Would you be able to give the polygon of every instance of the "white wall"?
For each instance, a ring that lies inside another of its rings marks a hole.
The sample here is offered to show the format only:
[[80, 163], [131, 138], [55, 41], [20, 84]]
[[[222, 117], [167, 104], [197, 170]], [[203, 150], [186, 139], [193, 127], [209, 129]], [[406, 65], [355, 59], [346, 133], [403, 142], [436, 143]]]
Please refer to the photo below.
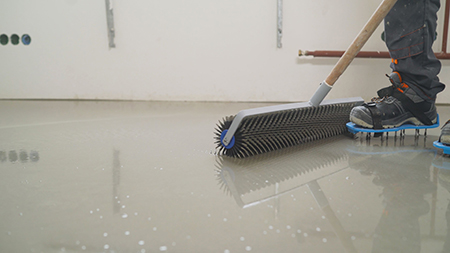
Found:
[[[117, 48], [109, 50], [106, 27], [105, 0], [1, 0], [0, 5], [0, 34], [29, 34], [32, 38], [32, 45], [0, 46], [0, 98], [90, 99], [240, 101], [307, 101], [336, 62], [337, 58], [317, 59], [297, 57], [298, 50], [345, 50], [378, 5], [380, 0], [357, 1], [309, 0], [284, 0], [284, 24], [283, 49], [278, 49], [276, 45], [276, 0], [114, 0], [114, 8]], [[389, 59], [356, 59], [340, 79], [327, 98], [337, 98], [359, 96], [368, 99], [376, 94], [377, 89], [390, 84], [383, 74], [390, 73]], [[363, 50], [386, 50], [379, 36], [383, 30], [379, 28]], [[450, 84], [450, 62], [444, 59], [441, 80]], [[447, 88], [438, 98], [439, 103], [450, 103], [450, 92]], [[440, 51], [440, 37], [435, 48]]]

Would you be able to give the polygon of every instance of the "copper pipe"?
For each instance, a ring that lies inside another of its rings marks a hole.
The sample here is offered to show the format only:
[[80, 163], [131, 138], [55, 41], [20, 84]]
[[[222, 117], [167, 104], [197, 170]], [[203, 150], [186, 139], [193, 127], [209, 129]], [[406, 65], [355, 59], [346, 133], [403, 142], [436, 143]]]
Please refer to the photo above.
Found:
[[[335, 51], [325, 50], [307, 51], [303, 51], [299, 50], [299, 56], [304, 56], [325, 57], [341, 57], [344, 53], [344, 51]], [[390, 58], [390, 56], [389, 52], [385, 51], [361, 51], [357, 54], [356, 58]], [[450, 59], [450, 54], [445, 52], [434, 53], [438, 59], [444, 59], [442, 60]]]
[[[448, 31], [449, 22], [450, 4], [450, 0], [446, 0], [445, 13], [444, 22], [443, 37], [442, 41], [441, 52], [434, 53], [438, 59], [446, 60], [450, 58], [450, 53], [447, 53]], [[299, 50], [299, 56], [327, 57], [340, 57], [346, 52], [344, 51], [320, 50], [312, 51], [305, 51]], [[358, 58], [391, 58], [388, 51], [361, 51], [355, 56]]]
[[[307, 51], [303, 51], [299, 50], [299, 56], [304, 56], [325, 57], [341, 57], [344, 53], [346, 51], [335, 51], [325, 50]], [[360, 51], [356, 56], [356, 57], [361, 58], [390, 58], [390, 56], [389, 52], [383, 51]]]

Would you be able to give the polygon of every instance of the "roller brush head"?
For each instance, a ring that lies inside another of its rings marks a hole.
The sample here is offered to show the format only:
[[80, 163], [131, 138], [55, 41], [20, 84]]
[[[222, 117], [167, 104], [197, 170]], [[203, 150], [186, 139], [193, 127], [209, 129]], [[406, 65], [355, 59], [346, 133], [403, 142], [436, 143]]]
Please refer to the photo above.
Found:
[[222, 141], [226, 132], [231, 126], [234, 116], [228, 116], [221, 120], [217, 125], [215, 133], [215, 141], [217, 148], [219, 154], [239, 158], [244, 158], [276, 150], [301, 144], [342, 134], [347, 132], [346, 124], [349, 120], [349, 113], [356, 103], [350, 102], [348, 103], [341, 103], [322, 105], [315, 107], [310, 106], [250, 116], [243, 119], [236, 131], [231, 142], [227, 146]]

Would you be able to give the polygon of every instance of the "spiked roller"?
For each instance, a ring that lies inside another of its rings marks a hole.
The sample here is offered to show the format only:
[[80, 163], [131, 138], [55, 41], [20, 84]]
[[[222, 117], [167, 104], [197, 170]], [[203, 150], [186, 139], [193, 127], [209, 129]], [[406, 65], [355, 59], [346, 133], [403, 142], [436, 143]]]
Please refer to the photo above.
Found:
[[341, 134], [347, 132], [346, 127], [352, 107], [364, 102], [362, 98], [352, 98], [323, 101], [334, 84], [349, 65], [393, 6], [397, 0], [384, 0], [334, 67], [329, 75], [320, 85], [309, 102], [273, 106], [251, 109], [241, 111], [235, 116], [226, 117], [217, 125], [215, 139], [219, 153], [228, 156], [242, 158], [300, 144]]
[[[299, 103], [259, 108], [252, 110], [272, 111], [276, 111], [271, 113], [270, 112], [257, 114], [244, 117], [231, 140], [226, 145], [224, 140], [228, 132], [232, 130], [232, 126], [239, 114], [235, 117], [230, 116], [223, 119], [217, 126], [215, 135], [216, 143], [220, 153], [233, 157], [242, 158], [264, 153], [275, 150], [309, 142], [345, 133], [347, 130], [345, 125], [348, 121], [348, 115], [355, 104], [362, 103], [362, 98], [348, 98], [350, 99], [329, 100], [325, 101], [319, 106], [313, 107], [308, 103]], [[244, 112], [249, 114], [251, 109]]]

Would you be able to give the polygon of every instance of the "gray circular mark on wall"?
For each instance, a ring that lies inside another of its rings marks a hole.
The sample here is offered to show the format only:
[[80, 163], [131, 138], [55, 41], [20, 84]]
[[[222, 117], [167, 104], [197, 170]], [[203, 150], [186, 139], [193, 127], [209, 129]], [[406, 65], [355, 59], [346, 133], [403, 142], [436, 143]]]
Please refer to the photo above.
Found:
[[7, 45], [9, 41], [9, 39], [7, 35], [5, 34], [1, 34], [0, 37], [0, 44], [3, 45]]
[[18, 45], [19, 43], [20, 38], [19, 37], [17, 34], [13, 34], [12, 36], [11, 34], [11, 43], [14, 45]]

